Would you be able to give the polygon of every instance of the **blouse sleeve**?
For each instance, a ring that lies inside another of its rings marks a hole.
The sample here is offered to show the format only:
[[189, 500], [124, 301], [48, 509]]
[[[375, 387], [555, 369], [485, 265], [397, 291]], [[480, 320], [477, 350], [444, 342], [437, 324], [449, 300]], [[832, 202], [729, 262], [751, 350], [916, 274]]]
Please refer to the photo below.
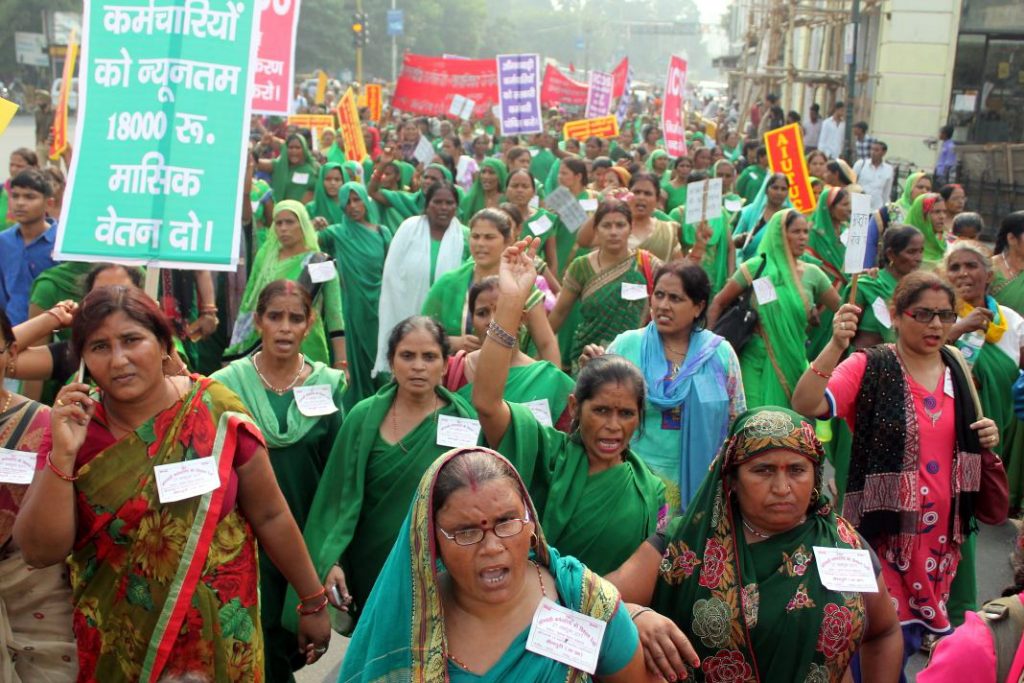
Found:
[[831, 282], [828, 277], [821, 268], [813, 264], [803, 264], [806, 271], [805, 282], [811, 294], [811, 297], [815, 303], [820, 303], [820, 299], [824, 293], [828, 291], [831, 286]]
[[326, 334], [330, 339], [344, 336], [345, 332], [340, 285], [338, 275], [323, 284], [323, 320]]
[[852, 430], [856, 400], [866, 368], [867, 356], [863, 353], [855, 353], [846, 359], [834, 370], [826, 388], [825, 397], [829, 405], [828, 414], [822, 417], [839, 417], [845, 419]]
[[632, 659], [639, 645], [639, 638], [637, 630], [630, 617], [624, 603], [620, 601], [615, 612], [607, 625], [602, 642], [596, 670], [597, 676], [610, 676], [622, 670]]
[[572, 261], [566, 270], [562, 285], [563, 288], [577, 295], [581, 292], [586, 281], [583, 272], [586, 256], [580, 256]]
[[750, 285], [743, 271], [743, 267], [745, 266], [752, 279], [757, 270], [751, 268], [756, 258], [745, 262], [740, 265], [730, 279], [740, 285], [743, 290], [747, 289]]

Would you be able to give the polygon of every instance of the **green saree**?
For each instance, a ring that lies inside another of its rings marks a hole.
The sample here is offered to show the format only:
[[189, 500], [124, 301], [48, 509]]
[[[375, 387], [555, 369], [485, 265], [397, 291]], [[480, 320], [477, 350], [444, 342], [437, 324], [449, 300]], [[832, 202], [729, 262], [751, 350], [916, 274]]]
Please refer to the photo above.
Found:
[[[272, 189], [275, 202], [286, 200], [303, 200], [307, 192], [314, 192], [318, 174], [319, 166], [310, 151], [303, 135], [294, 134], [287, 137], [286, 143], [279, 156], [273, 160], [273, 165], [270, 184]], [[298, 140], [302, 146], [303, 160], [300, 164], [293, 166], [289, 164], [287, 150], [287, 143], [294, 139]]]
[[[479, 211], [486, 207], [486, 194], [478, 173], [470, 189], [463, 197], [459, 204], [458, 215], [461, 222], [468, 225], [472, 217]], [[489, 157], [484, 159], [480, 165], [481, 170], [485, 167], [491, 169], [497, 176], [498, 181], [499, 203], [505, 201], [504, 194], [508, 176], [508, 169], [500, 159]]]
[[[347, 415], [329, 456], [320, 487], [315, 495], [304, 534], [306, 543], [319, 576], [323, 578], [334, 564], [340, 564], [345, 571], [348, 587], [358, 608], [364, 605], [396, 539], [407, 511], [406, 502], [412, 500], [418, 482], [433, 461], [448, 449], [436, 444], [436, 418], [427, 418], [395, 444], [388, 444], [380, 435], [379, 430], [395, 399], [398, 385], [390, 384], [377, 394], [357, 404]], [[469, 418], [475, 417], [472, 405], [439, 386], [435, 392], [445, 404], [437, 414]], [[285, 628], [296, 629], [296, 593], [289, 588], [283, 619]]]
[[1009, 280], [997, 270], [994, 273], [994, 279], [990, 288], [990, 292], [999, 303], [1012, 309], [1019, 314], [1024, 315], [1024, 273], [1018, 274], [1013, 280]]
[[[541, 241], [538, 253], [543, 254], [545, 245], [550, 237], [556, 233], [556, 228], [559, 221], [557, 215], [541, 207], [537, 207], [532, 215], [524, 221], [520, 235], [520, 239], [524, 239], [530, 237], [538, 237]], [[541, 221], [544, 216], [550, 224], [547, 228], [541, 230], [537, 221]]]
[[814, 212], [810, 218], [810, 234], [806, 254], [816, 259], [815, 263], [829, 275], [838, 289], [847, 282], [847, 276], [843, 271], [846, 249], [840, 238], [845, 229], [845, 225], [836, 226], [833, 222], [830, 210], [836, 201], [840, 188], [830, 188], [821, 193]]
[[[509, 403], [524, 404], [542, 400], [547, 402], [553, 425], [563, 431], [567, 431], [571, 419], [568, 409], [568, 398], [575, 388], [575, 382], [563, 371], [548, 361], [536, 361], [528, 365], [510, 367], [503, 396]], [[466, 383], [453, 390], [468, 401], [471, 401], [473, 384]], [[460, 378], [452, 378], [460, 383], [466, 380], [464, 373], [460, 372]], [[456, 356], [449, 361], [454, 364]], [[452, 390], [452, 385], [447, 385]]]
[[442, 275], [429, 289], [422, 310], [422, 315], [429, 316], [440, 322], [449, 336], [465, 335], [471, 328], [468, 319], [468, 293], [473, 281], [475, 263], [471, 260], [459, 267]]
[[341, 163], [327, 163], [320, 167], [314, 191], [314, 200], [305, 205], [310, 218], [322, 217], [327, 220], [328, 225], [341, 223], [345, 216], [344, 211], [340, 203], [340, 197], [332, 198], [328, 196], [324, 186], [324, 181], [328, 172], [335, 169], [342, 173], [344, 179], [344, 173]]
[[905, 218], [905, 223], [918, 229], [924, 237], [924, 251], [922, 263], [922, 268], [928, 270], [935, 270], [940, 266], [944, 258], [947, 245], [943, 234], [936, 234], [928, 215], [935, 202], [940, 199], [940, 195], [933, 193], [927, 193], [919, 196], [915, 199]]
[[371, 376], [377, 348], [378, 313], [383, 267], [392, 236], [391, 231], [386, 227], [378, 225], [378, 210], [376, 204], [371, 202], [363, 185], [351, 181], [339, 189], [339, 200], [343, 209], [347, 206], [353, 192], [362, 200], [368, 212], [364, 222], [357, 222], [344, 215], [340, 222], [330, 226], [318, 234], [320, 249], [335, 259], [339, 273], [350, 385], [344, 396], [344, 406], [347, 411], [360, 401], [376, 393], [378, 386]]
[[[425, 207], [425, 197], [422, 189], [414, 192], [381, 189], [380, 192], [388, 202], [381, 218], [382, 223], [392, 230], [392, 232], [396, 231], [406, 219], [423, 214]], [[426, 168], [438, 169], [449, 182], [453, 182], [453, 176], [447, 168], [439, 164], [429, 164]]]

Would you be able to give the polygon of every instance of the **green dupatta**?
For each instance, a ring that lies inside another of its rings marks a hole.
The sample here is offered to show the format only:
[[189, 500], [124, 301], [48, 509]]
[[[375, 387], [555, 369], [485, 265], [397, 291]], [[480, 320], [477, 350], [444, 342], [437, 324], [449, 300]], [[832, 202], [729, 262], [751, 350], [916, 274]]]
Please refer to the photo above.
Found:
[[[385, 190], [380, 191], [386, 199], [388, 204], [382, 217], [382, 222], [394, 231], [400, 226], [402, 222], [411, 217], [423, 214], [425, 207], [425, 199], [423, 190], [418, 190], [414, 192], [406, 192], [398, 190]], [[453, 177], [450, 171], [442, 164], [428, 164], [427, 169], [433, 168], [439, 170], [449, 182], [453, 182]]]
[[935, 193], [927, 193], [917, 197], [905, 217], [904, 222], [918, 229], [924, 237], [924, 243], [923, 264], [927, 264], [927, 269], [932, 270], [936, 269], [944, 258], [947, 246], [941, 234], [936, 234], [928, 215], [933, 205], [941, 196]]
[[[863, 635], [866, 619], [862, 594], [831, 592], [821, 584], [812, 547], [862, 548], [861, 540], [851, 525], [837, 515], [824, 496], [812, 501], [806, 521], [793, 529], [757, 543], [748, 543], [738, 522], [739, 511], [726, 476], [740, 464], [776, 448], [800, 454], [815, 464], [819, 492], [821, 487], [822, 450], [811, 425], [794, 412], [781, 408], [769, 407], [743, 413], [734, 424], [730, 438], [712, 464], [712, 469], [684, 514], [671, 522], [666, 533], [667, 543], [651, 605], [685, 631], [701, 660], [700, 670], [687, 669], [690, 681], [739, 681], [840, 683]], [[722, 671], [729, 671], [729, 679], [722, 678]]]
[[[349, 589], [358, 608], [365, 605], [375, 582], [401, 529], [407, 502], [412, 500], [418, 482], [431, 463], [448, 448], [436, 444], [436, 418], [428, 417], [395, 444], [387, 444], [379, 435], [380, 426], [388, 414], [397, 393], [397, 385], [392, 382], [375, 395], [357, 404], [347, 416], [332, 450], [305, 527], [305, 540], [319, 577], [324, 578], [331, 567], [340, 562], [345, 572]], [[437, 413], [466, 418], [476, 418], [472, 405], [440, 386], [434, 391], [445, 404]], [[296, 616], [297, 594], [289, 589], [282, 622], [285, 627], [294, 630], [297, 626]]]
[[[887, 307], [890, 305], [894, 291], [898, 281], [886, 268], [881, 268], [874, 277], [862, 273], [858, 279], [858, 288], [856, 304], [862, 311], [858, 329], [861, 331], [879, 334], [885, 343], [895, 343], [896, 339], [895, 330], [891, 323], [887, 327], [879, 320], [874, 311], [873, 305], [876, 300], [881, 299]], [[840, 300], [844, 302], [848, 300], [851, 287], [848, 283], [841, 291]]]
[[328, 227], [319, 234], [320, 248], [335, 259], [340, 276], [342, 304], [346, 337], [346, 352], [351, 383], [344, 396], [344, 405], [347, 411], [360, 401], [374, 394], [378, 388], [371, 375], [377, 351], [378, 313], [383, 267], [393, 233], [386, 227], [379, 225], [379, 208], [368, 196], [365, 186], [356, 182], [348, 182], [339, 189], [339, 200], [343, 210], [347, 206], [353, 193], [360, 198], [366, 207], [367, 215], [362, 224], [345, 215], [339, 223]]
[[316, 184], [313, 201], [305, 205], [310, 218], [322, 217], [327, 220], [328, 225], [339, 223], [344, 219], [344, 212], [338, 198], [332, 199], [327, 194], [323, 183], [329, 170], [337, 169], [342, 174], [343, 180], [346, 174], [341, 164], [333, 163], [327, 163], [320, 167]]
[[[259, 427], [270, 449], [284, 448], [301, 441], [322, 418], [304, 416], [294, 400], [287, 410], [287, 428], [282, 433], [279, 421], [267, 396], [267, 392], [250, 356], [235, 361], [213, 374], [212, 378], [218, 380], [238, 395]], [[301, 386], [328, 385], [332, 395], [338, 400], [345, 389], [345, 375], [341, 371], [333, 369], [320, 362], [311, 362], [311, 371]]]
[[990, 293], [999, 303], [1008, 307], [1020, 314], [1024, 315], [1024, 273], [1018, 274], [1014, 279], [1010, 280], [1006, 279], [1000, 272], [995, 271], [995, 276], [992, 284], [990, 288]]
[[[287, 137], [286, 143], [279, 156], [273, 160], [273, 165], [270, 183], [275, 201], [279, 201], [288, 199], [301, 201], [313, 180], [318, 174], [319, 166], [310, 151], [303, 135], [294, 134]], [[293, 139], [298, 140], [301, 145], [303, 153], [303, 160], [299, 165], [291, 166], [288, 161], [287, 144]], [[311, 182], [307, 184], [300, 184], [292, 182], [295, 173], [307, 173]]]
[[450, 337], [467, 334], [468, 292], [473, 280], [475, 263], [471, 260], [454, 270], [444, 274], [430, 287], [422, 309], [422, 314], [433, 318], [440, 322]]
[[[911, 197], [914, 187], [919, 179], [927, 175], [925, 172], [917, 172], [911, 174], [905, 179], [900, 197], [894, 204], [901, 211], [904, 217], [910, 210], [914, 201]], [[901, 222], [891, 217], [889, 218], [895, 222]]]
[[[78, 525], [74, 550], [68, 560], [75, 612], [74, 623], [79, 649], [79, 680], [156, 682], [165, 674], [194, 673], [213, 680], [256, 680], [263, 670], [263, 648], [257, 597], [256, 545], [252, 530], [238, 508], [224, 509], [241, 430], [262, 442], [262, 438], [236, 395], [215, 381], [193, 375], [195, 385], [187, 396], [115, 443], [105, 427], [105, 413], [100, 405], [89, 426], [89, 433], [77, 460], [96, 454], [77, 468], [75, 488]], [[213, 456], [222, 485], [209, 493], [166, 504], [160, 504], [153, 467]]]
[[840, 287], [847, 282], [847, 277], [843, 270], [846, 249], [840, 238], [845, 226], [834, 226], [830, 210], [841, 188], [829, 188], [821, 193], [815, 210], [810, 218], [810, 231], [807, 254], [815, 259], [813, 262], [820, 266], [830, 277], [835, 285]]
[[[446, 463], [468, 449], [456, 449], [439, 456], [422, 475], [395, 543], [382, 570], [380, 581], [371, 596], [342, 665], [339, 683], [378, 683], [384, 681], [408, 681], [416, 683], [443, 683], [450, 680], [448, 651], [438, 579], [443, 570], [438, 549], [431, 501], [439, 472]], [[531, 552], [531, 558], [547, 568], [554, 578], [562, 605], [608, 623], [619, 607], [620, 598], [614, 587], [571, 557], [564, 557], [547, 544], [536, 509], [520, 478], [517, 482], [535, 529], [538, 550]], [[568, 683], [582, 683], [591, 679], [588, 675], [547, 658], [533, 655], [516, 639], [495, 667], [505, 670], [502, 680], [539, 681], [564, 681]], [[489, 449], [478, 449], [501, 458]], [[506, 661], [516, 655], [514, 663]], [[490, 671], [484, 680], [491, 680]]]
[[[78, 262], [68, 261], [44, 270], [38, 274], [32, 283], [30, 293], [29, 302], [43, 311], [47, 311], [59, 302], [66, 300], [80, 301], [84, 296], [84, 280], [95, 264], [90, 262]], [[70, 329], [63, 329], [56, 332], [56, 338], [61, 339], [70, 339]]]
[[[486, 194], [478, 172], [470, 189], [462, 198], [459, 208], [459, 215], [461, 222], [468, 225], [471, 218], [479, 211], [486, 207]], [[500, 159], [489, 157], [482, 160], [481, 169], [487, 167], [494, 171], [498, 179], [498, 192], [502, 194], [499, 199], [499, 203], [505, 200], [504, 194], [509, 173], [506, 166]]]

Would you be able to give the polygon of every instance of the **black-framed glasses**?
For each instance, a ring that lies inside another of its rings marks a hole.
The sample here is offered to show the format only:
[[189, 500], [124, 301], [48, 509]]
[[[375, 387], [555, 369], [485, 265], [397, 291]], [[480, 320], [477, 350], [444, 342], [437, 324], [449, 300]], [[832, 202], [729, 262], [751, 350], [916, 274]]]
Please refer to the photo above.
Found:
[[[448, 539], [460, 546], [468, 546], [480, 543], [484, 538], [488, 529], [477, 527], [461, 529], [453, 533], [449, 533], [438, 525], [437, 529]], [[528, 510], [525, 518], [513, 518], [498, 523], [489, 529], [499, 538], [507, 538], [515, 536], [521, 533], [527, 523], [531, 521]]]
[[916, 308], [904, 311], [904, 314], [912, 318], [917, 322], [924, 324], [929, 324], [937, 315], [943, 324], [950, 324], [955, 322], [957, 318], [956, 312], [951, 309], [943, 309]]

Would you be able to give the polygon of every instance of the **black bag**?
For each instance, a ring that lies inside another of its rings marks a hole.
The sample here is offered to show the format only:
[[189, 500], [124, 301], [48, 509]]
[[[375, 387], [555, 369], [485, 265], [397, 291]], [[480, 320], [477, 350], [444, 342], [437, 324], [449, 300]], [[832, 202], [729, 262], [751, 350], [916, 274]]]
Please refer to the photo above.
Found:
[[[721, 316], [716, 323], [712, 331], [730, 343], [736, 353], [739, 353], [752, 336], [759, 320], [758, 312], [752, 307], [753, 286], [748, 286]], [[762, 254], [762, 261], [749, 284], [760, 277], [766, 267], [766, 256]], [[749, 279], [749, 273], [743, 268], [744, 273]]]

